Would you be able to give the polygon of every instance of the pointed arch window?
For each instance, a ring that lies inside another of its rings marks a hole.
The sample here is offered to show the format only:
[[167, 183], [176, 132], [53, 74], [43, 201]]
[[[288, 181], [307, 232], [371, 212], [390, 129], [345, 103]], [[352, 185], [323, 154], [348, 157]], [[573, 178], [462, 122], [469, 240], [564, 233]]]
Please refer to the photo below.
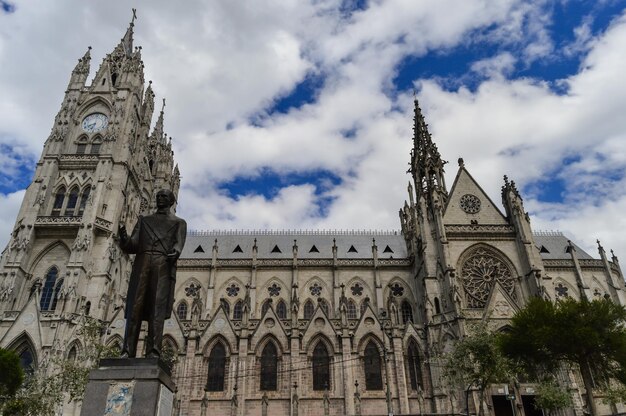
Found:
[[287, 319], [287, 308], [285, 302], [282, 300], [278, 302], [276, 309], [276, 313], [279, 319]]
[[217, 342], [211, 351], [208, 361], [208, 376], [206, 388], [207, 391], [224, 391], [224, 384], [226, 364], [226, 350], [224, 346], [221, 342]]
[[382, 381], [381, 358], [378, 349], [373, 341], [369, 341], [364, 352], [364, 369], [366, 385], [366, 390], [382, 390]]
[[277, 390], [278, 359], [277, 349], [273, 342], [268, 342], [263, 349], [260, 362], [261, 367], [260, 372], [260, 390], [273, 391]]
[[58, 269], [54, 266], [47, 272], [45, 280], [44, 285], [42, 289], [40, 301], [40, 308], [42, 311], [46, 311], [50, 310], [50, 308], [55, 290], [55, 285], [58, 274]]
[[408, 373], [410, 384], [412, 390], [416, 391], [422, 388], [422, 378], [419, 355], [418, 349], [416, 344], [414, 340], [411, 340], [408, 347], [407, 356], [407, 361]]
[[233, 310], [233, 320], [241, 320], [243, 316], [243, 301], [240, 300], [235, 303]]
[[347, 306], [347, 318], [350, 319], [357, 319], [357, 308], [355, 303], [353, 300], [349, 300]]
[[20, 365], [24, 371], [25, 375], [33, 375], [36, 367], [35, 356], [34, 351], [30, 343], [26, 339], [14, 350], [19, 357], [20, 361]]
[[314, 306], [312, 301], [311, 300], [307, 300], [304, 306], [304, 319], [311, 319], [314, 313]]
[[188, 307], [187, 303], [183, 300], [178, 304], [177, 309], [177, 315], [180, 321], [181, 320], [185, 320], [187, 319]]
[[77, 145], [76, 153], [79, 154], [85, 154], [87, 145], [86, 140], [87, 140], [86, 137], [81, 137], [78, 142]]
[[72, 188], [71, 188], [66, 207], [64, 216], [74, 216], [75, 210], [77, 203], [78, 200], [79, 190], [77, 186], [76, 186]]
[[270, 307], [271, 303], [272, 305], [272, 301], [270, 298], [263, 303], [261, 310], [261, 314], [262, 316], [267, 312]]
[[312, 362], [313, 382], [313, 390], [326, 390], [330, 388], [330, 357], [327, 348], [324, 343], [320, 341], [316, 346], [313, 352]]
[[75, 345], [70, 349], [70, 350], [67, 357], [67, 360], [71, 362], [75, 362], [77, 357], [77, 349]]
[[101, 141], [100, 139], [96, 139], [92, 142], [90, 150], [90, 154], [99, 154], [101, 146]]
[[410, 322], [413, 322], [413, 312], [412, 308], [410, 304], [407, 300], [404, 300], [401, 305], [402, 321], [405, 325], [406, 324]]
[[436, 314], [440, 314], [441, 312], [440, 302], [438, 298], [436, 297], [434, 298], [435, 308], [435, 312]]
[[91, 187], [92, 186], [88, 185], [82, 194], [79, 206], [78, 215], [78, 216], [82, 216], [89, 198]]
[[91, 303], [90, 301], [87, 301], [85, 305], [85, 315], [88, 316], [89, 316], [90, 313]]
[[62, 186], [57, 192], [55, 196], [54, 202], [51, 215], [54, 216], [59, 216], [61, 212], [65, 198], [66, 188]]

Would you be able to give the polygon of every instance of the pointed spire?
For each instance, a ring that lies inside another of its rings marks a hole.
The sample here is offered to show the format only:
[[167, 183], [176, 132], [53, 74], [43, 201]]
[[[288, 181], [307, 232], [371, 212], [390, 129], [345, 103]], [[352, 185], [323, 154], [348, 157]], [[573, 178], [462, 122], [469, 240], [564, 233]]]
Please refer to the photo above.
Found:
[[89, 46], [86, 52], [83, 56], [83, 57], [78, 60], [78, 62], [73, 71], [73, 74], [80, 75], [78, 74], [83, 74], [87, 75], [89, 73], [90, 69], [90, 64], [91, 56], [90, 52], [92, 48], [93, 47]]
[[132, 16], [131, 21], [124, 36], [121, 40], [118, 46], [119, 47], [121, 46], [122, 50], [125, 52], [126, 56], [130, 56], [133, 51], [133, 44], [134, 26], [134, 22], [136, 18], [136, 10], [134, 7], [132, 10]]
[[163, 130], [164, 114], [165, 102], [165, 98], [163, 98], [162, 108], [150, 138], [153, 140], [156, 140], [165, 145], [165, 138]]

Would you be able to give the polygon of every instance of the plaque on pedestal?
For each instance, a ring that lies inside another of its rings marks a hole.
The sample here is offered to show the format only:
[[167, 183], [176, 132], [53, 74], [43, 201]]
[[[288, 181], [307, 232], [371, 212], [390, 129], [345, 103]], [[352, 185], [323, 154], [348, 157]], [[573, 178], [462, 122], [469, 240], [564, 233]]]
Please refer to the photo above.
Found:
[[94, 370], [90, 374], [81, 411], [81, 416], [92, 416], [96, 415], [113, 416], [172, 416], [172, 412], [175, 388], [165, 364], [158, 359], [146, 358], [130, 358], [126, 359], [101, 359], [99, 368]]

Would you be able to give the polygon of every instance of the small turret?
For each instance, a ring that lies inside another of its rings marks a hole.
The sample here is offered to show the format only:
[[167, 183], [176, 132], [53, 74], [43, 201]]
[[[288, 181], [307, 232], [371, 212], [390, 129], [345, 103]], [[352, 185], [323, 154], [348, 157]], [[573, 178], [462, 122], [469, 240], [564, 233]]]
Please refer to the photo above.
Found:
[[68, 86], [68, 90], [81, 90], [85, 85], [88, 76], [90, 71], [91, 51], [92, 47], [90, 45], [83, 57], [79, 59], [77, 64], [72, 72]]

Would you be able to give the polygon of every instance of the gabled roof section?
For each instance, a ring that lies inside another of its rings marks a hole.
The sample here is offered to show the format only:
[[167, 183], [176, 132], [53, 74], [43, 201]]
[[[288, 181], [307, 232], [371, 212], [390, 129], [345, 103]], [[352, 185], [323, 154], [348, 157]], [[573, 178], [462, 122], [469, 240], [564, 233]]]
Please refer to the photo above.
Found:
[[466, 169], [460, 158], [459, 162], [460, 166], [450, 193], [443, 217], [444, 224], [509, 224], [503, 214]]

